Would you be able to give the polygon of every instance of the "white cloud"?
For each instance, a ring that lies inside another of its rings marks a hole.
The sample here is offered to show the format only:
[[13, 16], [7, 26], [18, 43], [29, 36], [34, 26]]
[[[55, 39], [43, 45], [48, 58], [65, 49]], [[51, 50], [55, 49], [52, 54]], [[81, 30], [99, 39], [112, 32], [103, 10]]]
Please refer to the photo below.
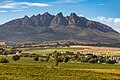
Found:
[[5, 0], [5, 2], [13, 2], [15, 0]]
[[110, 26], [114, 29], [120, 32], [120, 18], [107, 18], [103, 16], [99, 16], [99, 17], [93, 19], [93, 20], [101, 22]]
[[23, 2], [14, 2], [10, 1], [12, 2], [7, 2], [3, 4], [0, 4], [0, 8], [5, 8], [3, 9], [8, 8], [8, 9], [19, 8], [17, 7], [22, 8], [24, 8], [21, 6], [28, 7], [45, 7], [50, 6], [50, 5], [42, 3], [37, 3]]
[[120, 17], [119, 19], [118, 18], [114, 19], [114, 21], [115, 25], [120, 27]]
[[106, 4], [97, 4], [100, 6], [104, 6]]
[[83, 14], [78, 15], [81, 17], [83, 17]]
[[18, 3], [14, 3], [11, 5], [17, 5], [15, 6], [20, 5], [32, 6], [41, 7], [45, 7], [50, 6], [50, 5], [42, 3], [34, 3], [24, 2], [20, 2]]
[[16, 6], [10, 5], [1, 5], [0, 8], [14, 8]]
[[4, 13], [9, 11], [0, 10], [0, 13]]
[[24, 10], [22, 10], [11, 10], [11, 12], [20, 12]]
[[96, 18], [99, 20], [99, 21], [108, 23], [112, 24], [116, 26], [119, 26], [120, 28], [120, 18], [107, 18], [103, 16], [100, 16]]
[[106, 21], [106, 18], [103, 16], [98, 16], [97, 19], [99, 19], [101, 21]]
[[52, 3], [74, 3], [82, 1], [80, 2], [87, 1], [85, 0], [58, 0]]
[[107, 22], [113, 22], [114, 20], [114, 18], [109, 18], [108, 17]]

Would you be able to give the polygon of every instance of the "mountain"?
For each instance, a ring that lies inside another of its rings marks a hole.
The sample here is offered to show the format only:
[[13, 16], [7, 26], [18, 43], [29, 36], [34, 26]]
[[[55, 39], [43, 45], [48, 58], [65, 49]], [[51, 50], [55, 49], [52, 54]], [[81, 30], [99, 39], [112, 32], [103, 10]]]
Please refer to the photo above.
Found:
[[4, 24], [0, 25], [0, 40], [3, 40], [13, 42], [29, 42], [27, 41], [34, 42], [46, 41], [55, 40], [74, 40], [90, 42], [107, 42], [111, 43], [120, 42], [120, 34], [116, 31], [110, 27], [106, 25], [99, 22], [94, 21], [86, 19], [87, 18], [78, 16], [74, 13], [72, 13], [68, 16], [63, 16], [62, 12], [61, 12], [56, 15], [52, 15], [47, 12], [43, 13], [45, 14], [32, 15], [34, 16], [29, 17], [26, 15], [22, 18], [16, 19], [8, 22]]

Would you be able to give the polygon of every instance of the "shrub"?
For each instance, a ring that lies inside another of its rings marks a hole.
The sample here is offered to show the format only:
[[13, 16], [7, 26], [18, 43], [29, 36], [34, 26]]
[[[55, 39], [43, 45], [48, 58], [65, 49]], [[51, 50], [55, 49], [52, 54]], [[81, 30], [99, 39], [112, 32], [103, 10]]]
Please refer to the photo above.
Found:
[[15, 61], [16, 61], [20, 59], [20, 56], [19, 55], [15, 55], [11, 58]]
[[32, 53], [34, 54], [29, 54], [29, 57], [34, 57], [38, 56], [39, 58], [39, 54], [38, 54]]
[[5, 58], [1, 58], [0, 63], [9, 63], [9, 61]]
[[80, 61], [84, 63], [89, 61], [88, 60], [88, 59], [84, 57], [83, 58], [82, 57]]
[[68, 62], [69, 61], [69, 57], [67, 56], [64, 57], [64, 62]]
[[39, 61], [39, 57], [37, 55], [35, 58], [34, 56], [34, 61]]
[[62, 56], [58, 56], [58, 62], [63, 62], [63, 57]]
[[42, 58], [40, 58], [40, 60], [41, 62], [46, 61]]
[[109, 59], [107, 60], [106, 61], [107, 64], [112, 64], [117, 63], [116, 60], [112, 60]]
[[30, 55], [30, 53], [21, 53], [20, 57], [29, 57]]
[[47, 63], [49, 61], [50, 57], [51, 56], [47, 56], [46, 59]]
[[99, 61], [96, 59], [91, 59], [87, 62], [92, 63], [97, 63]]

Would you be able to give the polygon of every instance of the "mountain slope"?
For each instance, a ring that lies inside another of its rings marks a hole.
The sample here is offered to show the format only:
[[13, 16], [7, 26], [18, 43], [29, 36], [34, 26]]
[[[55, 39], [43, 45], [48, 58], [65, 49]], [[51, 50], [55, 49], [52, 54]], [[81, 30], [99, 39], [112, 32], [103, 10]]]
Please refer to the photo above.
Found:
[[120, 34], [116, 31], [110, 27], [104, 24], [97, 22], [89, 20], [84, 17], [80, 17], [75, 14], [76, 13], [71, 13], [70, 16], [63, 16], [63, 14], [61, 12], [56, 15], [52, 15], [47, 12], [46, 12], [43, 14], [34, 15], [31, 17], [25, 16], [22, 18], [16, 19], [8, 22], [2, 25], [0, 25], [0, 40], [3, 40], [15, 42], [25, 42], [30, 41], [34, 42], [54, 40], [77, 40], [81, 41], [98, 42], [120, 42]]

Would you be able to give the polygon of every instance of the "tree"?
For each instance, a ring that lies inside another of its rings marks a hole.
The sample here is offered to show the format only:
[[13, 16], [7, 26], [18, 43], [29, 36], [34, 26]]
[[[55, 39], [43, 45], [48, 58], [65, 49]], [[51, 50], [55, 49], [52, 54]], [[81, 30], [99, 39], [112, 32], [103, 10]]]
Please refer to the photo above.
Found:
[[108, 64], [112, 64], [117, 63], [116, 60], [113, 60], [110, 59], [106, 60], [107, 65]]
[[53, 54], [54, 54], [55, 60], [55, 65], [57, 68], [58, 64], [58, 60], [59, 54], [56, 50]]
[[4, 48], [0, 48], [0, 54], [4, 55], [3, 54], [3, 52], [6, 50]]
[[9, 63], [9, 61], [5, 58], [1, 58], [0, 61], [0, 63]]
[[69, 57], [67, 56], [64, 57], [64, 62], [68, 62], [69, 61]]
[[76, 55], [73, 55], [74, 60], [77, 60], [79, 58], [78, 55], [79, 54], [74, 54]]
[[34, 56], [34, 61], [39, 61], [39, 57], [37, 55], [35, 58]]
[[10, 54], [16, 54], [16, 48], [14, 47], [13, 46], [10, 50]]
[[58, 56], [58, 62], [63, 62], [63, 57], [62, 56]]
[[4, 55], [8, 55], [10, 53], [9, 50], [8, 50], [1, 48], [0, 50], [0, 54]]
[[16, 61], [20, 59], [20, 56], [19, 55], [15, 55], [11, 58], [15, 61]]
[[98, 61], [99, 60], [93, 58], [88, 61], [90, 63], [97, 63]]
[[48, 62], [50, 58], [50, 56], [46, 56], [46, 62]]
[[7, 56], [9, 53], [9, 51], [8, 50], [4, 50], [3, 52], [4, 53], [2, 54]]

